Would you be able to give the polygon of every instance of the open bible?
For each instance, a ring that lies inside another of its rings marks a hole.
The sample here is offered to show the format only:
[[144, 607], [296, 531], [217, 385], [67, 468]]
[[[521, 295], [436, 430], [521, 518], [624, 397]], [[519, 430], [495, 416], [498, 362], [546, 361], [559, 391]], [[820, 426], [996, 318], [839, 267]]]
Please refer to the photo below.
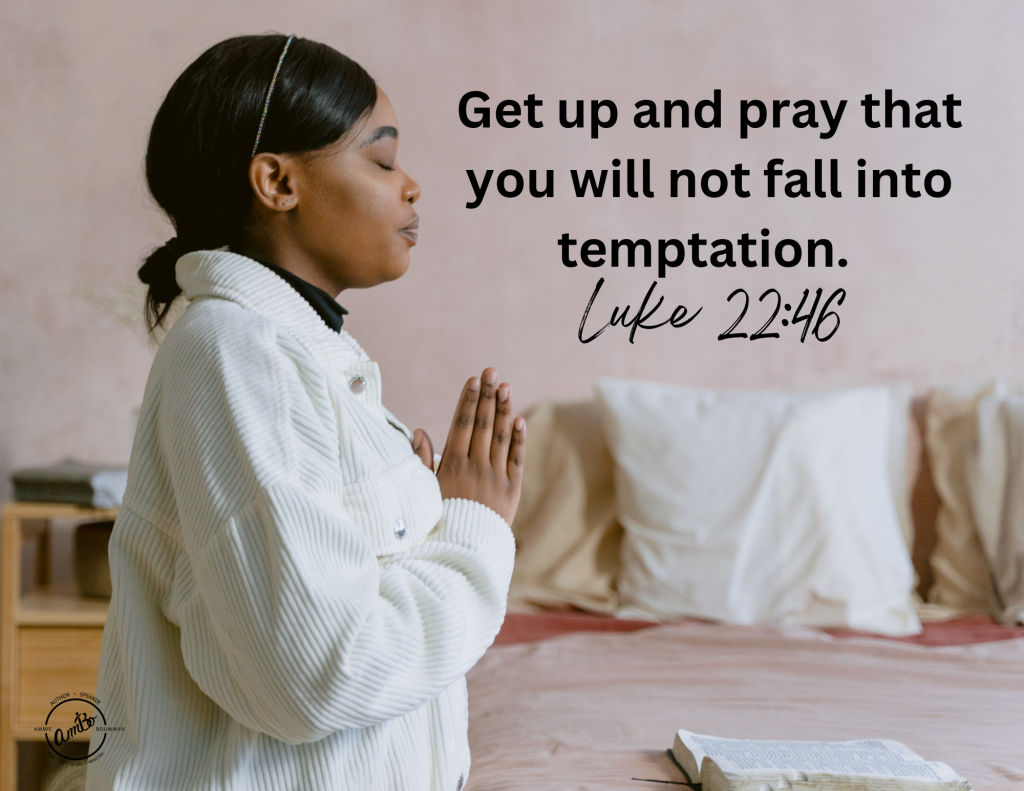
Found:
[[899, 742], [883, 739], [840, 742], [740, 740], [701, 735], [680, 729], [676, 734], [671, 754], [692, 785], [700, 785], [702, 791], [970, 791], [971, 785], [945, 763], [926, 761]]

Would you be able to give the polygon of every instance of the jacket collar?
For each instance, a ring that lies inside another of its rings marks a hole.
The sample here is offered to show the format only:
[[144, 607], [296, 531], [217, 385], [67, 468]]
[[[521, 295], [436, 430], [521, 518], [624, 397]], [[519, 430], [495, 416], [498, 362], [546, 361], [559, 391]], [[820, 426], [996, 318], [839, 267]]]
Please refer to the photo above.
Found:
[[343, 329], [336, 331], [330, 328], [313, 308], [292, 286], [260, 262], [232, 252], [203, 250], [189, 253], [179, 259], [176, 265], [176, 279], [188, 301], [203, 297], [224, 299], [256, 312], [289, 329], [327, 369], [337, 371], [357, 362], [367, 362], [369, 358], [356, 341]]
[[287, 270], [269, 261], [258, 258], [252, 258], [265, 266], [292, 286], [311, 306], [330, 328], [336, 332], [343, 326], [343, 318], [349, 312], [335, 300], [330, 294]]

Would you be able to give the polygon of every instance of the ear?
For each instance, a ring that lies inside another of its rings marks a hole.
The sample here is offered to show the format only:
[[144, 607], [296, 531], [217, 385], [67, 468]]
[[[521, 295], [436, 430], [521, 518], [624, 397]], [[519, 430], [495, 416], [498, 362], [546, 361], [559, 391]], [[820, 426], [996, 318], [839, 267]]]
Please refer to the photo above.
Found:
[[283, 212], [297, 207], [299, 200], [296, 181], [297, 170], [294, 158], [286, 155], [271, 153], [260, 153], [251, 160], [248, 173], [251, 186], [257, 201], [269, 210]]

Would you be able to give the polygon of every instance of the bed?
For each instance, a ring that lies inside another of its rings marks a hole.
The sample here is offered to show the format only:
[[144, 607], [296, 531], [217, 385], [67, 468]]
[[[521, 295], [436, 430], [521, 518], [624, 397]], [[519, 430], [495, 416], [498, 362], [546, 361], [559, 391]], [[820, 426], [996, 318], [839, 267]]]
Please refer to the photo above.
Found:
[[[909, 445], [912, 462], [908, 482], [916, 533], [912, 550], [923, 599], [917, 602], [924, 628], [917, 634], [894, 638], [868, 634], [847, 628], [723, 624], [687, 617], [661, 623], [618, 617], [616, 582], [622, 527], [616, 523], [610, 457], [601, 444], [598, 413], [593, 403], [548, 405], [530, 415], [532, 480], [525, 481], [523, 505], [514, 527], [520, 547], [506, 622], [494, 644], [468, 676], [472, 765], [468, 791], [598, 789], [685, 788], [684, 778], [665, 752], [678, 728], [729, 737], [818, 740], [892, 738], [929, 759], [948, 762], [979, 791], [1024, 790], [1024, 626], [1002, 623], [982, 607], [990, 591], [970, 590], [961, 571], [934, 562], [936, 548], [953, 540], [948, 534], [936, 535], [935, 523], [948, 528], [948, 458], [922, 451], [937, 431], [928, 421], [934, 399], [915, 401]], [[958, 581], [961, 590], [939, 585], [941, 596], [931, 595], [936, 576]], [[966, 550], [945, 546], [953, 565], [965, 561]]]
[[511, 615], [500, 639], [469, 674], [471, 746], [473, 761], [469, 791], [668, 788], [684, 779], [664, 752], [679, 728], [731, 737], [818, 740], [890, 738], [904, 743], [927, 759], [945, 761], [969, 780], [976, 791], [1024, 790], [1024, 628], [1006, 628], [980, 616], [927, 626], [917, 642], [973, 642], [942, 646], [858, 636], [833, 636], [818, 630], [721, 625], [691, 621], [623, 631], [582, 631], [579, 616], [567, 616]]

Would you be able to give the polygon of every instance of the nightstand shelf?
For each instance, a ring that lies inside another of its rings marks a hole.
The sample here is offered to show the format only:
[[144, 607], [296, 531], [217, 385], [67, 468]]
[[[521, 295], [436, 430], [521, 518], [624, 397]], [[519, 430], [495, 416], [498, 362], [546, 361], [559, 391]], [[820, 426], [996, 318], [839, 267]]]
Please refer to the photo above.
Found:
[[[34, 728], [44, 723], [51, 709], [51, 700], [64, 693], [95, 693], [101, 643], [109, 602], [79, 597], [71, 583], [51, 581], [49, 570], [50, 521], [58, 518], [82, 522], [114, 520], [117, 509], [99, 509], [61, 504], [12, 502], [4, 505], [2, 511], [2, 550], [0, 554], [0, 791], [16, 791], [18, 741], [41, 741], [46, 737]], [[24, 540], [36, 541], [36, 566], [31, 588], [22, 595], [21, 551]], [[26, 537], [23, 523], [32, 520], [43, 521], [43, 530]]]
[[22, 596], [15, 611], [15, 624], [20, 625], [45, 626], [92, 627], [104, 627], [109, 605], [109, 601], [81, 597], [71, 585], [51, 585], [35, 590]]

